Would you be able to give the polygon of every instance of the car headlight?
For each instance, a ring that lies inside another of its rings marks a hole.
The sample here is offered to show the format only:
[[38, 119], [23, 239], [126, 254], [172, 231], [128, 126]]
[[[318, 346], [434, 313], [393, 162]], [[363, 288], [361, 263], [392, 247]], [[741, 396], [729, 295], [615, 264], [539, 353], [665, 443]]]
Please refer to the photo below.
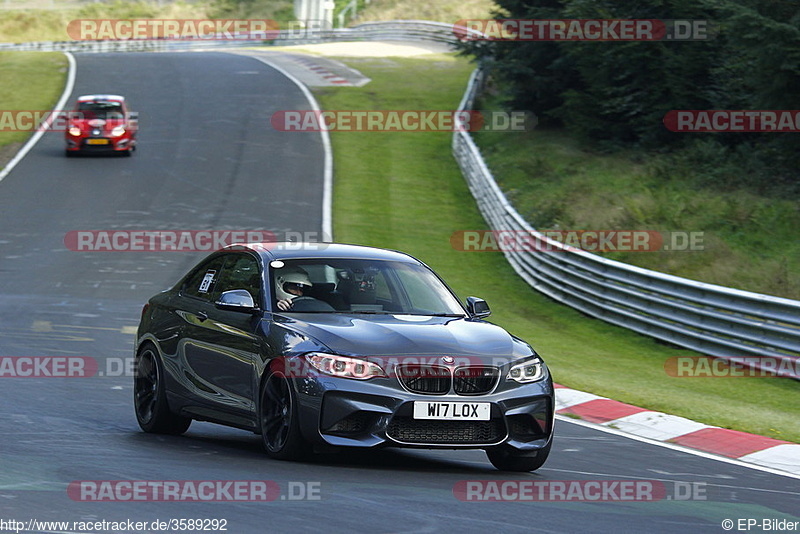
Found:
[[70, 127], [68, 131], [71, 136], [79, 136], [81, 135], [81, 131], [80, 128], [73, 126], [74, 127]]
[[118, 126], [114, 128], [113, 128], [111, 132], [112, 137], [113, 136], [120, 136], [124, 134], [125, 130], [124, 126]]
[[519, 383], [529, 383], [537, 381], [541, 379], [545, 376], [545, 364], [539, 357], [535, 357], [512, 366], [506, 377], [507, 380], [513, 380]]
[[385, 377], [387, 376], [383, 369], [377, 364], [362, 359], [324, 353], [310, 353], [305, 355], [306, 361], [319, 371], [325, 374], [338, 377], [365, 380], [376, 377]]

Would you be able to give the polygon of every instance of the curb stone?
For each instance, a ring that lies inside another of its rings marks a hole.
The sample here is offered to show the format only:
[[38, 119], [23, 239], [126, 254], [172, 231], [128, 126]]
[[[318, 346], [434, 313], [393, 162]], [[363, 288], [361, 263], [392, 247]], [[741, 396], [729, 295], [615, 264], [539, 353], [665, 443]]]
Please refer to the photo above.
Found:
[[588, 422], [608, 427], [637, 436], [670, 443], [794, 474], [800, 476], [800, 444], [748, 433], [703, 424], [685, 418], [649, 410], [555, 384], [556, 404], [556, 414], [576, 417]]

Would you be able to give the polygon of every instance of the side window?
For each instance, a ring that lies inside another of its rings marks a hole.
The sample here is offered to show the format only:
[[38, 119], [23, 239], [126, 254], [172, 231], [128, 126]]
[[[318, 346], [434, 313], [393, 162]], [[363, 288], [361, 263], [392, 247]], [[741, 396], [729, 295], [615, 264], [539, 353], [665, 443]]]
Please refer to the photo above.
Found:
[[181, 289], [181, 294], [206, 300], [210, 300], [214, 292], [223, 267], [224, 257], [218, 257], [205, 263], [197, 268], [194, 272], [187, 277]]
[[259, 306], [261, 301], [260, 297], [261, 293], [262, 279], [257, 259], [249, 254], [230, 254], [225, 256], [225, 261], [219, 281], [217, 282], [213, 292], [213, 297], [215, 301], [225, 291], [237, 289], [243, 289], [248, 291]]

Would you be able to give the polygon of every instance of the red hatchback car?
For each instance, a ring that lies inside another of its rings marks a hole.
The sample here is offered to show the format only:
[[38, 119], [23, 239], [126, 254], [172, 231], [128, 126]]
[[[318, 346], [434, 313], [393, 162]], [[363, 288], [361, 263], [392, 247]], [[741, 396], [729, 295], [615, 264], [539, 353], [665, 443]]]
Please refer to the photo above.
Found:
[[115, 95], [85, 95], [78, 98], [75, 110], [70, 116], [69, 123], [65, 136], [66, 140], [66, 155], [71, 156], [79, 153], [102, 152], [117, 152], [129, 157], [136, 148], [136, 136], [138, 132], [138, 127], [136, 114], [129, 111], [123, 96]]

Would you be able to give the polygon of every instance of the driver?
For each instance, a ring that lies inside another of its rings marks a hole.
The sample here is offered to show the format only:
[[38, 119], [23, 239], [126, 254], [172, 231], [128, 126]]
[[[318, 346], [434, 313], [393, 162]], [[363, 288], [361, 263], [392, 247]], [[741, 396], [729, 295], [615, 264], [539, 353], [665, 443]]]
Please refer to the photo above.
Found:
[[[330, 305], [311, 296], [305, 296], [305, 292], [312, 287], [308, 274], [304, 271], [299, 269], [279, 273], [276, 280], [277, 307], [283, 311], [288, 311], [292, 309], [295, 311], [335, 311]], [[300, 306], [295, 306], [296, 299], [302, 302]]]

